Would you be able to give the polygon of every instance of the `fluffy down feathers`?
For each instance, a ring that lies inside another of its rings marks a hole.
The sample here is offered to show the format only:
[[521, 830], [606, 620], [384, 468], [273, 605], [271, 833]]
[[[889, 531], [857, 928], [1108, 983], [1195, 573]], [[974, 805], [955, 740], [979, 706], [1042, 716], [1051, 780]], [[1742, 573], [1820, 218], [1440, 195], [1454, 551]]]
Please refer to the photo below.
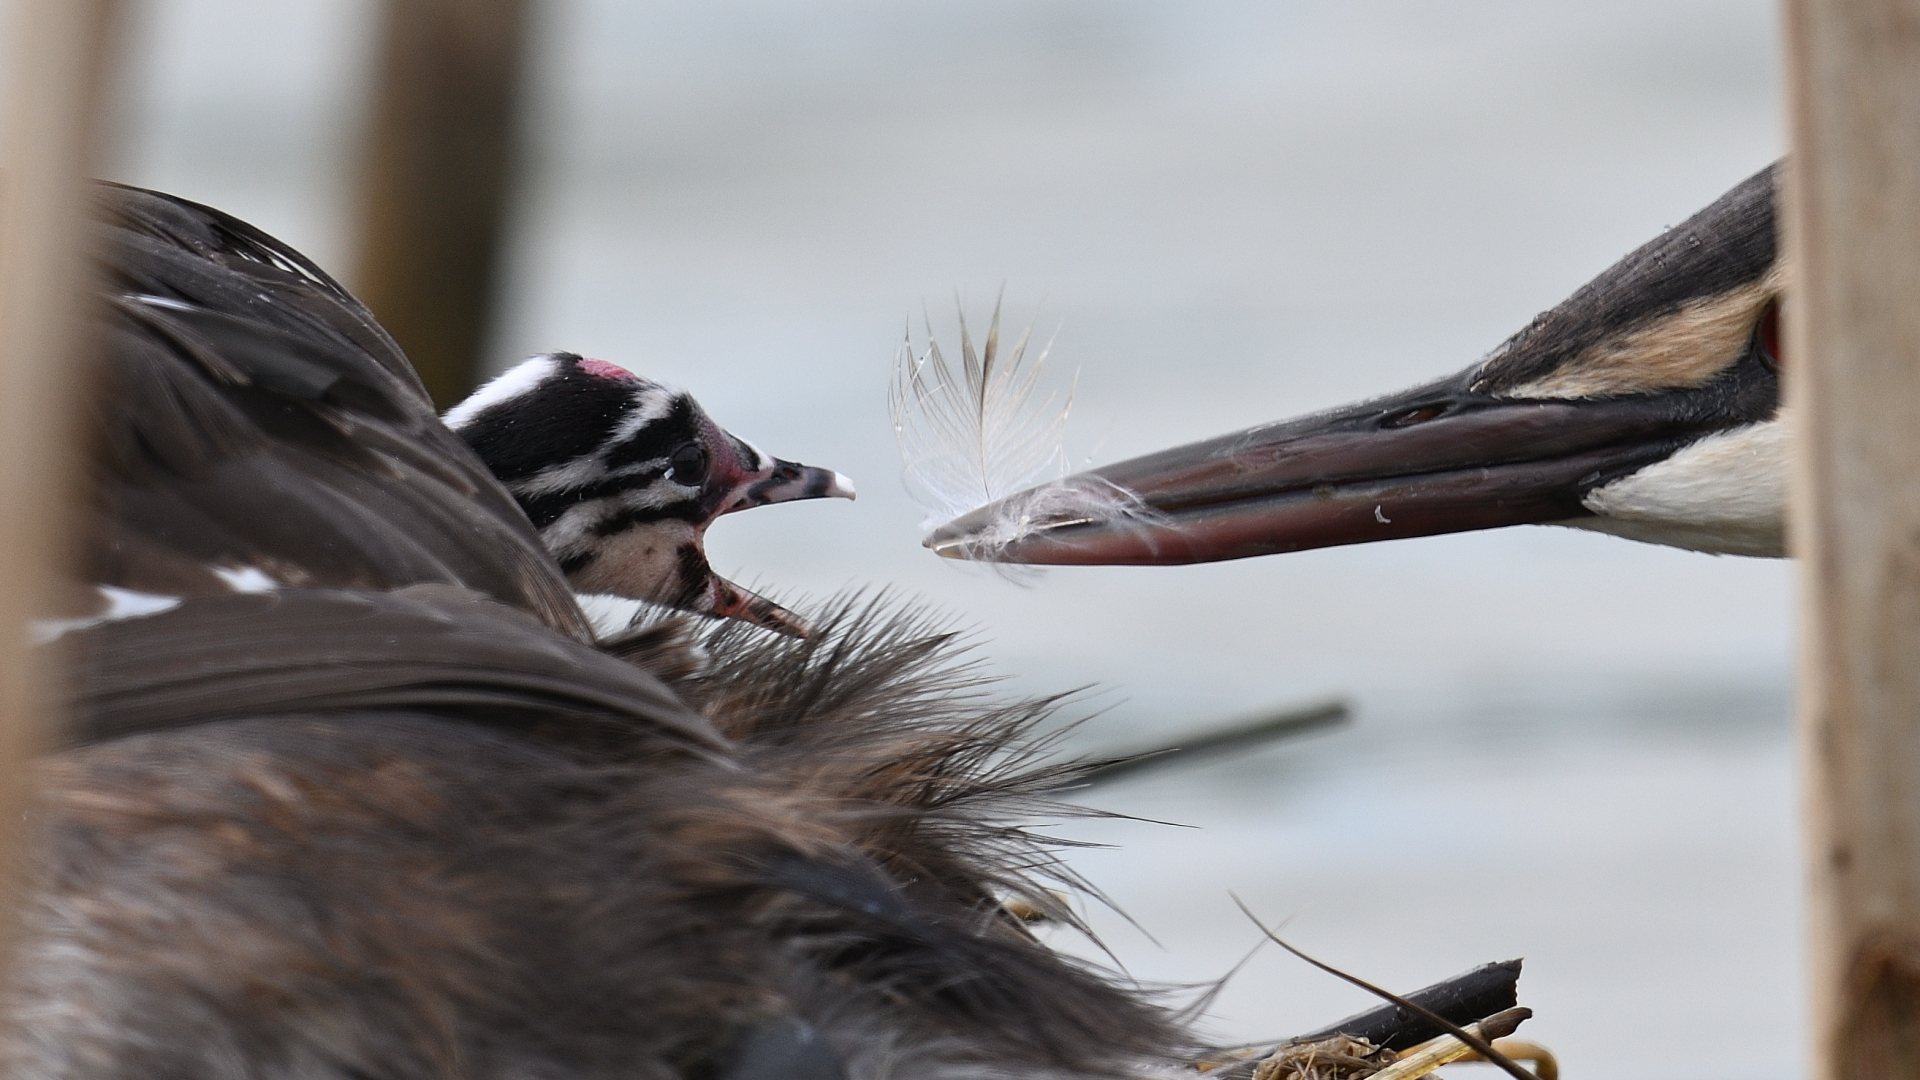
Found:
[[50, 621], [51, 649], [72, 660], [64, 747], [37, 764], [16, 978], [0, 1000], [0, 1073], [43, 1080], [577, 1078], [862, 1080], [885, 1077], [1084, 1077], [1129, 1071], [1180, 1049], [1180, 1023], [1139, 990], [1044, 949], [1000, 905], [1005, 896], [1051, 906], [1042, 884], [1061, 874], [1046, 845], [1018, 827], [1054, 774], [1030, 769], [1031, 729], [1049, 703], [996, 704], [927, 618], [892, 602], [849, 600], [826, 612], [812, 641], [724, 628], [705, 637], [672, 620], [597, 647], [558, 567], [505, 490], [435, 417], [404, 359], [359, 304], [298, 254], [219, 212], [148, 192], [103, 189], [102, 339], [107, 343], [81, 583], [115, 603]]
[[[999, 903], [1010, 895], [1052, 905], [1042, 885], [1061, 873], [1046, 844], [1018, 828], [1059, 771], [1033, 767], [1031, 731], [1050, 703], [996, 703], [926, 615], [888, 601], [841, 602], [808, 642], [725, 628], [704, 642], [713, 660], [676, 686], [733, 745], [725, 755], [662, 734], [649, 676], [633, 671], [627, 743], [549, 739], [534, 719], [570, 709], [517, 704], [518, 729], [399, 699], [309, 712], [261, 701], [248, 714], [127, 736], [64, 752], [42, 764], [22, 980], [9, 999], [0, 1051], [13, 1074], [52, 1077], [404, 1077], [1093, 1076], [1163, 1060], [1183, 1043], [1175, 1020], [1139, 992], [1039, 946]], [[673, 654], [672, 631], [653, 630], [644, 655]]]

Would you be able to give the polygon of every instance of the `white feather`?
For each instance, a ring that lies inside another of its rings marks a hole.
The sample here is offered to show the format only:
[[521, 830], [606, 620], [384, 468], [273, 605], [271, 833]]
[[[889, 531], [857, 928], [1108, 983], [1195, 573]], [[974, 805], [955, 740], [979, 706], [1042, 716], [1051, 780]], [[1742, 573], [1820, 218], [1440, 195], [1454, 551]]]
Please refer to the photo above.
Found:
[[280, 583], [256, 567], [248, 566], [225, 567], [213, 566], [210, 570], [236, 593], [267, 593], [276, 591], [281, 587]]
[[1063, 441], [1078, 375], [1065, 391], [1042, 392], [1042, 376], [1050, 345], [1028, 361], [1029, 328], [1004, 356], [999, 349], [1000, 306], [997, 302], [985, 342], [976, 352], [962, 311], [959, 317], [961, 360], [957, 366], [944, 355], [928, 324], [926, 348], [916, 355], [910, 333], [900, 347], [889, 397], [890, 413], [902, 455], [907, 488], [928, 512], [922, 527], [930, 529], [976, 508], [1021, 493], [1004, 504], [989, 524], [970, 533], [967, 546], [971, 558], [987, 558], [1042, 526], [1069, 520], [1111, 521], [1143, 517], [1146, 508], [1134, 494], [1104, 481], [1065, 480], [1069, 464]]
[[1148, 508], [1135, 493], [1097, 476], [1079, 476], [1050, 480], [1003, 499], [988, 519], [975, 525], [958, 541], [943, 540], [938, 551], [944, 556], [996, 562], [1009, 547], [1035, 533], [1078, 524], [1137, 526], [1164, 522], [1164, 516]]
[[1053, 393], [1034, 401], [1049, 350], [1027, 361], [1029, 334], [1024, 332], [1008, 356], [1001, 355], [998, 342], [1000, 312], [997, 304], [983, 349], [976, 351], [962, 311], [960, 317], [961, 363], [950, 362], [928, 328], [926, 349], [916, 356], [910, 336], [900, 345], [889, 405], [909, 489], [928, 512], [929, 527], [1046, 478], [1064, 473], [1063, 428], [1071, 406], [1072, 390], [1057, 410]]
[[106, 603], [105, 609], [94, 615], [76, 618], [32, 620], [29, 625], [29, 632], [35, 644], [45, 644], [58, 639], [68, 633], [122, 620], [146, 617], [163, 613], [179, 606], [183, 600], [179, 597], [138, 592], [108, 585], [94, 585], [95, 589]]

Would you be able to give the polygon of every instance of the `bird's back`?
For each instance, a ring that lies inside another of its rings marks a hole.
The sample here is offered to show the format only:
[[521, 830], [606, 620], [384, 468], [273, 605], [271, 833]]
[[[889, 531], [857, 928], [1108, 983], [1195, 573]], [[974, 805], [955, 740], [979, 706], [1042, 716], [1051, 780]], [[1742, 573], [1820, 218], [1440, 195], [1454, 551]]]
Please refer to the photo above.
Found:
[[362, 305], [303, 256], [239, 220], [199, 204], [136, 189], [101, 184], [96, 190], [101, 369], [92, 417], [96, 443], [89, 474], [91, 520], [85, 525], [84, 582], [158, 596], [203, 595], [284, 587], [392, 589], [417, 584], [460, 585], [527, 612], [563, 633], [586, 640], [591, 635], [564, 580], [509, 495], [463, 443], [444, 428], [405, 357]]
[[1184, 1038], [1172, 1016], [1135, 988], [1045, 949], [1005, 909], [1008, 897], [1068, 917], [1044, 886], [1057, 863], [1018, 823], [1059, 775], [1017, 768], [1044, 704], [999, 706], [981, 696], [948, 634], [896, 601], [843, 602], [805, 642], [735, 624], [702, 635], [673, 622], [621, 642], [593, 643], [556, 566], [513, 501], [436, 418], [400, 353], [359, 304], [294, 251], [219, 212], [155, 194], [114, 187], [100, 192], [100, 332], [105, 352], [76, 607], [41, 626], [70, 664], [68, 728], [37, 769], [18, 971], [0, 1014], [0, 1070], [31, 1077], [708, 1077], [1102, 1076], [1165, 1058]]

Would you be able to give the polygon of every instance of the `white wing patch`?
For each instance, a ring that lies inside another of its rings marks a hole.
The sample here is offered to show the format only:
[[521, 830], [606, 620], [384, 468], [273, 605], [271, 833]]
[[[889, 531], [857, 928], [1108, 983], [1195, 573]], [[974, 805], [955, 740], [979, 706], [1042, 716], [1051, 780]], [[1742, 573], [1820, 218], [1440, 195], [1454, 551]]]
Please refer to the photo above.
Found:
[[276, 591], [281, 587], [280, 583], [254, 566], [242, 567], [213, 567], [211, 571], [237, 593], [264, 593]]
[[106, 602], [106, 609], [98, 614], [79, 618], [34, 620], [30, 624], [30, 635], [35, 643], [44, 644], [54, 641], [66, 634], [111, 622], [156, 615], [180, 606], [181, 597], [146, 593], [98, 584], [95, 589]]

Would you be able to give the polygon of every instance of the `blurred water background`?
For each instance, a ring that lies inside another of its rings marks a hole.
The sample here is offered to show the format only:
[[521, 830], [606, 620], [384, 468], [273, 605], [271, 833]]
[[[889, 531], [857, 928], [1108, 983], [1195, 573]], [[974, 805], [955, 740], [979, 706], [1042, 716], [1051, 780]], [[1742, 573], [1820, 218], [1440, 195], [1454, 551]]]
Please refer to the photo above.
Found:
[[[1138, 924], [1090, 907], [1106, 946], [1140, 978], [1191, 983], [1223, 975], [1257, 940], [1230, 891], [1321, 957], [1405, 990], [1489, 960], [1525, 955], [1529, 1034], [1557, 1049], [1571, 1077], [1782, 1078], [1804, 1074], [1799, 880], [1789, 708], [1789, 566], [1664, 550], [1557, 528], [1525, 528], [1178, 569], [1059, 569], [1023, 586], [936, 559], [918, 547], [921, 512], [903, 493], [884, 392], [897, 340], [926, 304], [949, 339], [955, 290], [981, 319], [1004, 284], [1010, 320], [1056, 333], [1055, 362], [1081, 374], [1070, 439], [1078, 467], [1396, 388], [1462, 367], [1615, 259], [1782, 152], [1775, 12], [1759, 0], [1649, 0], [1587, 4], [1215, 0], [706, 0], [676, 4], [554, 0], [541, 7], [525, 191], [515, 231], [496, 362], [559, 347], [601, 356], [692, 389], [723, 424], [775, 453], [841, 469], [861, 483], [860, 502], [799, 504], [726, 519], [709, 538], [718, 570], [789, 597], [884, 583], [955, 614], [1014, 692], [1096, 686], [1077, 748], [1114, 747], [1330, 694], [1355, 703], [1357, 723], [1330, 735], [1099, 790], [1087, 802], [1151, 821], [1066, 822], [1059, 833], [1112, 844], [1070, 856]], [[150, 0], [138, 9], [113, 176], [224, 207], [343, 269], [351, 171], [374, 15], [367, 0]], [[1225, 1039], [1288, 1035], [1366, 1006], [1361, 994], [1266, 949], [1216, 999], [1210, 1027]]]

